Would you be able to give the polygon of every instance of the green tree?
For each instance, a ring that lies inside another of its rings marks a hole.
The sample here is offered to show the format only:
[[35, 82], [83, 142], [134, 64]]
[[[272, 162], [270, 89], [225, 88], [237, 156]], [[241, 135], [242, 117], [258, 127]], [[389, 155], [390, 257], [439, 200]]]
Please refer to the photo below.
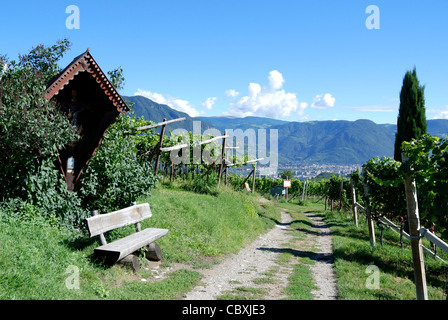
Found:
[[281, 178], [287, 180], [291, 180], [294, 176], [294, 172], [291, 170], [283, 170], [281, 174]]
[[402, 145], [403, 141], [410, 141], [415, 138], [418, 139], [424, 135], [427, 130], [427, 126], [425, 113], [424, 86], [420, 86], [415, 67], [414, 67], [413, 71], [408, 71], [404, 76], [402, 88], [400, 94], [400, 102], [399, 113], [397, 121], [397, 130], [395, 144], [394, 159], [401, 162]]
[[55, 107], [53, 103], [45, 99], [44, 94], [48, 81], [60, 71], [57, 65], [58, 61], [70, 47], [68, 40], [63, 40], [50, 47], [40, 45], [34, 48], [27, 54], [19, 57], [18, 61], [10, 61], [5, 57], [0, 58], [0, 65], [8, 65], [2, 72], [0, 82], [0, 137], [0, 186], [0, 198], [17, 197], [26, 198], [30, 187], [30, 177], [37, 173], [48, 159], [56, 160], [56, 148], [61, 148], [78, 137], [69, 122]]

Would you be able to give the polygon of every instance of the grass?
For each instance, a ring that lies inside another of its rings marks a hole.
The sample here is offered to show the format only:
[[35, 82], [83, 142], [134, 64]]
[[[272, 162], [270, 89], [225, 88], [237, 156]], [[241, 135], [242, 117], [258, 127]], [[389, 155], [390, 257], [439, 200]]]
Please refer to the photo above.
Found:
[[[384, 231], [384, 243], [381, 247], [379, 240], [379, 232], [375, 225], [377, 242], [375, 249], [370, 244], [367, 227], [361, 214], [359, 218], [359, 228], [355, 227], [350, 213], [340, 212], [331, 213], [327, 212], [324, 220], [330, 225], [333, 238], [334, 254], [335, 262], [334, 267], [336, 274], [339, 299], [344, 300], [416, 300], [411, 250], [409, 244], [406, 240], [403, 250], [399, 242], [399, 235], [391, 230]], [[445, 284], [445, 273], [441, 268], [446, 264], [426, 254], [425, 255], [425, 265], [429, 300], [437, 300], [446, 299], [443, 291]], [[373, 273], [372, 268], [379, 271], [377, 279]], [[378, 286], [372, 286], [376, 279]], [[429, 243], [425, 243], [425, 247], [429, 247]], [[447, 255], [441, 255], [447, 260]]]
[[[199, 283], [201, 276], [193, 267], [211, 266], [227, 254], [236, 252], [280, 220], [280, 213], [275, 204], [258, 202], [259, 195], [237, 192], [222, 187], [216, 196], [185, 191], [174, 184], [155, 189], [150, 199], [140, 199], [140, 203], [149, 201], [153, 215], [143, 226], [169, 228], [169, 233], [159, 241], [164, 255], [163, 263], [169, 265], [176, 262], [188, 263], [191, 267], [173, 272], [164, 280], [143, 282], [140, 278], [152, 276], [142, 269], [137, 275], [123, 266], [105, 267], [92, 261], [93, 251], [99, 244], [97, 240], [71, 233], [57, 227], [57, 222], [36, 216], [31, 206], [16, 214], [0, 213], [0, 299], [36, 300], [49, 299], [81, 299], [85, 300], [108, 299], [131, 299], [162, 300], [181, 299], [183, 294]], [[305, 213], [321, 214], [330, 226], [333, 240], [338, 296], [339, 300], [415, 300], [411, 251], [406, 239], [403, 250], [399, 243], [399, 235], [389, 230], [384, 231], [384, 246], [378, 240], [375, 249], [370, 246], [367, 227], [361, 214], [358, 229], [354, 225], [350, 213], [324, 211], [321, 203], [307, 202], [301, 205], [286, 202], [277, 204], [291, 213], [293, 238], [285, 247], [278, 259], [278, 266], [289, 264], [294, 267], [285, 291], [288, 299], [312, 299], [311, 292], [314, 287], [310, 271], [316, 249], [309, 242], [305, 248], [297, 246], [315, 232]], [[445, 264], [425, 253], [425, 263], [429, 300], [445, 300], [446, 273], [442, 268]], [[227, 299], [262, 299], [267, 292], [255, 288], [242, 287], [221, 297]], [[275, 282], [276, 273], [281, 272], [281, 267], [271, 270], [255, 280], [254, 285], [269, 285]], [[67, 285], [75, 274], [79, 272], [79, 288], [70, 289]], [[378, 271], [378, 288], [368, 286], [375, 279], [371, 265]], [[448, 260], [448, 256], [442, 252], [443, 259]]]
[[[58, 228], [56, 223], [34, 215], [31, 206], [28, 211], [15, 214], [0, 213], [0, 299], [37, 300], [61, 299], [65, 300], [78, 299], [88, 300], [103, 299], [133, 299], [162, 300], [180, 299], [184, 293], [190, 291], [199, 281], [201, 277], [199, 273], [191, 269], [195, 266], [211, 265], [226, 254], [235, 252], [247, 244], [279, 219], [279, 212], [275, 207], [267, 204], [260, 205], [257, 201], [258, 196], [247, 193], [237, 193], [225, 188], [219, 191], [217, 196], [198, 194], [181, 190], [175, 187], [154, 189], [151, 199], [140, 199], [140, 202], [150, 202], [153, 217], [143, 222], [142, 227], [159, 227], [169, 229], [169, 233], [158, 241], [162, 249], [164, 264], [169, 265], [177, 261], [188, 264], [193, 267], [172, 272], [165, 280], [143, 282], [140, 278], [149, 276], [143, 268], [136, 274], [127, 268], [117, 265], [109, 268], [93, 262], [93, 249], [99, 245], [98, 240], [85, 235], [74, 237], [73, 233]], [[73, 286], [73, 282], [79, 274], [79, 287]], [[122, 233], [131, 232], [132, 228], [128, 226]]]
[[170, 229], [169, 234], [158, 241], [160, 245], [167, 248], [165, 256], [168, 261], [179, 262], [189, 262], [197, 260], [202, 256], [211, 257], [218, 257], [225, 253], [234, 253], [255, 239], [258, 235], [274, 225], [274, 221], [280, 217], [278, 211], [274, 206], [266, 204], [260, 205], [257, 201], [258, 195], [253, 195], [249, 193], [236, 192], [229, 189], [220, 192], [218, 196], [199, 194], [174, 188], [162, 188], [153, 190], [152, 199], [145, 199], [141, 201], [150, 203], [153, 217], [147, 222], [148, 226]]

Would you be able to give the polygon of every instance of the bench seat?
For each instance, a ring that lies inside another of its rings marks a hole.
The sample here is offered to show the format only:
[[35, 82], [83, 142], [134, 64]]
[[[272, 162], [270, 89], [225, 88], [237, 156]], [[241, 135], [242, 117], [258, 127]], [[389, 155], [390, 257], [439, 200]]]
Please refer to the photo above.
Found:
[[99, 258], [105, 258], [104, 262], [107, 264], [112, 264], [122, 259], [128, 255], [166, 235], [169, 229], [148, 228], [141, 231], [134, 233], [110, 243], [103, 245], [94, 249], [94, 254]]

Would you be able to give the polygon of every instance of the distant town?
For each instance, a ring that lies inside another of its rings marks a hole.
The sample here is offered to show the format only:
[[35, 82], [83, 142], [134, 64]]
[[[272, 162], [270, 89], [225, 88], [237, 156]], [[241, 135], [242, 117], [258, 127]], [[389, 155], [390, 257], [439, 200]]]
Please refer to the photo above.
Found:
[[[294, 174], [296, 178], [303, 180], [308, 179], [312, 179], [324, 173], [328, 173], [338, 175], [346, 176], [357, 169], [361, 171], [361, 164], [345, 165], [323, 164], [312, 164], [310, 165], [294, 165], [280, 166], [276, 168], [263, 167], [257, 168], [256, 177], [266, 177], [277, 178], [281, 176], [282, 171], [287, 170], [291, 170]], [[252, 170], [252, 166], [243, 166], [245, 167], [236, 168], [232, 170], [234, 173], [241, 174]]]
[[296, 178], [301, 179], [310, 179], [315, 177], [322, 173], [332, 173], [338, 175], [346, 176], [352, 172], [357, 169], [361, 170], [361, 165], [343, 165], [321, 164], [311, 164], [313, 165], [289, 166], [283, 166], [279, 167], [278, 174], [280, 175], [282, 170], [290, 170], [294, 172]]

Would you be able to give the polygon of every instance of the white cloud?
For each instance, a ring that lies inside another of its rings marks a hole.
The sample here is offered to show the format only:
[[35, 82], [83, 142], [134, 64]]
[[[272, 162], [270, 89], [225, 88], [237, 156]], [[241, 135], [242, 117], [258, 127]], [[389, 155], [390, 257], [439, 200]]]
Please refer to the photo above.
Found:
[[134, 94], [137, 95], [143, 96], [152, 100], [160, 104], [165, 104], [176, 110], [186, 113], [192, 117], [200, 116], [202, 113], [197, 110], [191, 103], [186, 100], [176, 98], [169, 96], [165, 96], [159, 93], [138, 89], [139, 91]]
[[270, 72], [269, 77], [269, 81], [271, 89], [276, 90], [280, 89], [283, 87], [284, 79], [281, 73], [276, 70], [274, 70]]
[[313, 103], [311, 104], [311, 108], [320, 109], [325, 109], [329, 108], [334, 107], [335, 101], [336, 99], [329, 93], [324, 94], [316, 95], [314, 99], [313, 98]]
[[[432, 113], [436, 113], [436, 114], [433, 119], [448, 119], [448, 104], [445, 108], [441, 110], [437, 110], [437, 113], [433, 108], [431, 111]], [[429, 111], [431, 110], [427, 110]], [[429, 113], [431, 112], [427, 112]]]
[[[284, 81], [282, 74], [275, 70], [269, 73], [269, 87], [262, 87], [257, 83], [250, 83], [248, 89], [248, 95], [243, 97], [236, 101], [229, 104], [229, 111], [225, 114], [239, 117], [254, 116], [262, 116], [274, 118], [286, 118], [295, 113], [299, 115], [303, 115], [305, 110], [308, 106], [306, 102], [299, 103], [296, 94], [287, 92], [282, 88]], [[226, 95], [229, 95], [231, 90], [226, 91]]]
[[240, 93], [233, 89], [230, 89], [226, 91], [225, 94], [228, 98], [229, 97], [233, 98], [239, 95]]
[[202, 105], [203, 105], [205, 109], [210, 110], [214, 107], [213, 106], [215, 103], [217, 99], [217, 97], [210, 97], [208, 98], [207, 98], [205, 102], [202, 103]]

